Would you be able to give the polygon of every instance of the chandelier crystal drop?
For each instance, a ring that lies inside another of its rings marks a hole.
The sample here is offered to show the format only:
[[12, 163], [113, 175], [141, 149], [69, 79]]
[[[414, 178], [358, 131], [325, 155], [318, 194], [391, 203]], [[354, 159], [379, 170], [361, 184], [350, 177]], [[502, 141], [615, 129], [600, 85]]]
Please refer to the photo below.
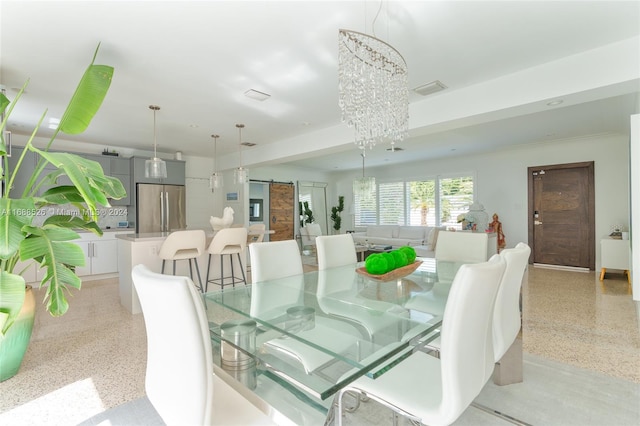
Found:
[[339, 29], [339, 55], [338, 59], [339, 103], [342, 113], [342, 121], [355, 129], [355, 143], [361, 148], [371, 148], [378, 142], [390, 141], [392, 146], [406, 138], [408, 134], [408, 76], [406, 62], [400, 53], [390, 45], [377, 38], [358, 32]]
[[362, 200], [370, 199], [373, 195], [375, 191], [375, 177], [365, 177], [365, 155], [364, 151], [361, 152], [362, 160], [362, 178], [355, 179], [353, 183], [353, 193], [357, 196]]
[[153, 110], [154, 118], [153, 124], [154, 128], [154, 157], [151, 159], [145, 161], [145, 177], [150, 178], [166, 178], [167, 176], [166, 162], [161, 159], [157, 157], [157, 147], [156, 124], [156, 114], [160, 107], [156, 105], [149, 105], [149, 109]]
[[236, 184], [245, 184], [248, 180], [248, 170], [242, 166], [242, 138], [241, 136], [242, 132], [242, 128], [245, 128], [244, 124], [235, 124], [239, 131], [239, 144], [238, 142], [239, 150], [239, 167], [234, 170], [234, 180]]
[[223, 184], [223, 178], [221, 174], [217, 172], [217, 140], [220, 136], [215, 134], [210, 136], [214, 139], [214, 172], [210, 175], [209, 186], [212, 192], [216, 189], [221, 188]]

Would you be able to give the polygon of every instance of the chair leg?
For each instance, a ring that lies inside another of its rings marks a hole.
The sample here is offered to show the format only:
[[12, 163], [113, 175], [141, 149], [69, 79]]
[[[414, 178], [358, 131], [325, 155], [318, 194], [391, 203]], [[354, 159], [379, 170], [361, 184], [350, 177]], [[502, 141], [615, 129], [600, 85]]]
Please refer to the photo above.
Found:
[[224, 283], [224, 274], [223, 270], [224, 270], [223, 266], [224, 260], [224, 255], [220, 255], [220, 266], [221, 270], [220, 281], [221, 289], [223, 289]]
[[235, 277], [234, 270], [233, 259], [232, 254], [229, 254], [230, 263], [231, 273], [232, 283], [232, 287], [235, 287]]
[[176, 273], [176, 260], [173, 260], [173, 274], [175, 277]]
[[238, 257], [239, 263], [241, 270], [242, 275], [244, 284], [246, 285], [247, 284], [246, 280], [246, 276], [245, 275], [244, 270], [241, 259], [239, 252], [237, 255]]
[[198, 278], [198, 281], [200, 285], [200, 291], [203, 292], [204, 292], [204, 288], [202, 282], [200, 273], [199, 269], [198, 260], [193, 258], [195, 265]]
[[208, 291], [208, 287], [211, 262], [211, 254], [209, 254], [208, 257], [208, 261], [206, 277], [205, 290], [206, 293]]
[[187, 259], [188, 261], [190, 276], [190, 277], [193, 282], [193, 273], [191, 259]]
[[165, 264], [166, 260], [164, 258], [162, 261], [162, 268], [161, 273], [164, 274]]

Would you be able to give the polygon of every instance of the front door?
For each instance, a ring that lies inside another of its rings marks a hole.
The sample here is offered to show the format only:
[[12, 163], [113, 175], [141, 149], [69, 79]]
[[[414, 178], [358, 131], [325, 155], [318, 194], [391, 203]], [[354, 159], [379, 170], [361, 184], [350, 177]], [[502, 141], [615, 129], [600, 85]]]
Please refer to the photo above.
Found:
[[595, 206], [594, 183], [594, 162], [532, 167], [528, 167], [529, 191], [529, 244], [532, 248], [533, 263], [590, 269], [595, 270]]
[[270, 202], [269, 209], [270, 214], [269, 221], [269, 229], [276, 232], [269, 237], [269, 241], [278, 241], [294, 239], [294, 184], [270, 183], [270, 189], [269, 198]]

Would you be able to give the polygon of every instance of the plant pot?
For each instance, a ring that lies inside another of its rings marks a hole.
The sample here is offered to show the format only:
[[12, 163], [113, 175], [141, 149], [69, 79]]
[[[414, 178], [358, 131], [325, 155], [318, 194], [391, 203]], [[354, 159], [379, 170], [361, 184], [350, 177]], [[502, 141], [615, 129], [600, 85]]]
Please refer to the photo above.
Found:
[[26, 288], [25, 300], [16, 320], [0, 343], [0, 382], [8, 379], [17, 374], [28, 346], [32, 332], [35, 315], [35, 297], [32, 287], [28, 285]]

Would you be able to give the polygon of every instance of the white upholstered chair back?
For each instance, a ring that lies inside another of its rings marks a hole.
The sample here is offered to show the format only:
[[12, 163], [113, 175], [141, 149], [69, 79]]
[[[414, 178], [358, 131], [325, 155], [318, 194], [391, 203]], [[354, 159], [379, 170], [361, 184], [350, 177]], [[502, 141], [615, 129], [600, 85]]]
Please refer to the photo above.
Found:
[[185, 230], [183, 231], [176, 231], [169, 234], [161, 246], [158, 254], [161, 259], [168, 260], [178, 260], [198, 257], [204, 252], [206, 241], [205, 231], [201, 230]]
[[488, 237], [486, 233], [482, 232], [439, 231], [437, 243], [435, 250], [435, 256], [436, 260], [453, 261], [467, 263], [475, 263], [487, 261], [488, 245]]
[[272, 421], [228, 384], [214, 374], [210, 332], [203, 302], [190, 279], [186, 277], [157, 274], [152, 272], [144, 265], [136, 265], [132, 271], [132, 277], [140, 302], [145, 322], [147, 338], [147, 365], [145, 383], [147, 397], [167, 425], [273, 425]]
[[295, 275], [299, 275], [303, 273], [302, 261], [299, 249], [298, 244], [295, 240], [285, 240], [281, 241], [254, 243], [249, 245], [249, 249], [251, 261], [251, 277], [252, 283], [273, 279]]
[[504, 249], [499, 255], [505, 259], [506, 267], [499, 290], [497, 295], [493, 321], [493, 338], [495, 361], [498, 362], [503, 356], [515, 340], [521, 328], [520, 301], [520, 292], [531, 249], [526, 243], [518, 243], [515, 248], [509, 249]]
[[318, 269], [320, 270], [357, 263], [357, 255], [355, 249], [355, 245], [352, 234], [343, 234], [327, 236], [320, 236], [316, 238], [316, 246], [318, 262]]

